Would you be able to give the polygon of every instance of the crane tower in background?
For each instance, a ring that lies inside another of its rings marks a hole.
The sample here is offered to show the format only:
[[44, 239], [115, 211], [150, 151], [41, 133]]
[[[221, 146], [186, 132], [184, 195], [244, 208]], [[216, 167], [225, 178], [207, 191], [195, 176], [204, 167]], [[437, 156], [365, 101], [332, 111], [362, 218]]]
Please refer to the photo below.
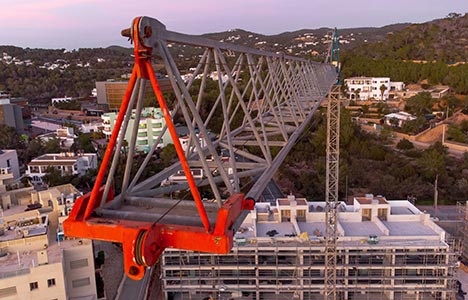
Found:
[[337, 300], [337, 294], [336, 286], [337, 276], [337, 243], [338, 239], [337, 222], [338, 191], [339, 175], [339, 150], [340, 128], [340, 77], [338, 56], [339, 44], [337, 30], [335, 29], [333, 33], [331, 42], [327, 57], [327, 63], [331, 63], [336, 67], [338, 76], [337, 82], [328, 95], [327, 116], [327, 134], [326, 157], [326, 193], [325, 197], [326, 205], [325, 210], [326, 214], [325, 219], [325, 263], [324, 300]]

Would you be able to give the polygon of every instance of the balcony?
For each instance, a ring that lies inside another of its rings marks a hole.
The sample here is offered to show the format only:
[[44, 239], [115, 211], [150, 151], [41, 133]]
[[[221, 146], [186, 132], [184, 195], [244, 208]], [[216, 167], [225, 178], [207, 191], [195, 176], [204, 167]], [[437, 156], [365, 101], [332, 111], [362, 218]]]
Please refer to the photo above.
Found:
[[0, 175], [5, 175], [12, 174], [12, 170], [11, 167], [6, 167], [4, 168], [0, 168]]

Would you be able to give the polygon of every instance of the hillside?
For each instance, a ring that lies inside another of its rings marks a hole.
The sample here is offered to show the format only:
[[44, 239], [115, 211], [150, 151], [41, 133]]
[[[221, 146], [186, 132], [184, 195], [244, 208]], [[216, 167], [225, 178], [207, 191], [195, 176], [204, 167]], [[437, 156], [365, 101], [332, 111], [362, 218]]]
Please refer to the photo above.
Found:
[[[343, 59], [343, 75], [348, 76], [362, 75], [377, 76], [390, 76], [394, 80], [401, 80], [407, 82], [416, 82], [429, 78], [431, 83], [444, 83], [455, 87], [458, 92], [468, 93], [468, 84], [464, 68], [468, 69], [468, 65], [457, 67], [457, 73], [447, 69], [446, 62], [468, 61], [468, 16], [453, 15], [446, 18], [422, 24], [397, 24], [376, 28], [369, 27], [361, 28], [339, 29], [340, 41], [340, 49]], [[123, 74], [129, 73], [133, 64], [132, 49], [119, 46], [111, 46], [107, 48], [67, 50], [63, 49], [27, 49], [11, 46], [0, 46], [0, 90], [6, 90], [14, 96], [32, 99], [45, 99], [53, 97], [68, 96], [81, 97], [89, 95], [97, 80], [104, 80], [112, 78], [119, 78]], [[329, 44], [329, 35], [332, 29], [326, 28], [304, 29], [272, 35], [264, 35], [238, 29], [215, 33], [209, 33], [200, 36], [220, 41], [233, 43], [270, 51], [311, 58], [320, 61], [324, 60]], [[168, 46], [184, 72], [194, 65], [198, 61], [199, 49], [174, 45]], [[434, 60], [445, 62], [428, 66], [409, 61]]]
[[[272, 35], [263, 35], [238, 29], [222, 32], [205, 34], [201, 36], [208, 38], [224, 42], [229, 42], [270, 51], [287, 53], [300, 56], [309, 55], [314, 55], [324, 57], [328, 49], [329, 41], [329, 35], [333, 30], [330, 28], [321, 28], [317, 29], [304, 29]], [[389, 33], [401, 30], [409, 26], [409, 22], [402, 24], [395, 24], [377, 28], [371, 27], [339, 29], [340, 41], [342, 50], [358, 47], [366, 43], [370, 43], [383, 40]]]
[[388, 37], [380, 42], [364, 45], [355, 50], [356, 54], [372, 57], [377, 59], [382, 58], [389, 58], [406, 60], [429, 61], [437, 60], [447, 63], [464, 62], [468, 61], [468, 14], [463, 15], [452, 14], [448, 17], [421, 24], [413, 24], [401, 30], [388, 35]]
[[402, 81], [406, 83], [416, 83], [427, 82], [432, 85], [442, 84], [450, 86], [457, 93], [468, 95], [468, 50], [468, 14], [462, 15], [452, 14], [448, 17], [421, 24], [414, 24], [391, 34], [381, 41], [366, 44], [346, 51], [341, 57], [343, 77], [360, 76], [382, 76], [389, 77], [394, 81]]

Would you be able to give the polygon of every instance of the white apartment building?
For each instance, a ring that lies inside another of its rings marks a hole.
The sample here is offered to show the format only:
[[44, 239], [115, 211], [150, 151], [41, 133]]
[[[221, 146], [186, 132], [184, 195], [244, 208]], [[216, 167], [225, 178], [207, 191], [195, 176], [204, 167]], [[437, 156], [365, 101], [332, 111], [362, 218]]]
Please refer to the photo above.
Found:
[[0, 175], [3, 175], [12, 174], [12, 175], [14, 179], [18, 179], [20, 176], [19, 165], [18, 158], [16, 150], [10, 150], [2, 149], [4, 150], [0, 150]]
[[[136, 144], [136, 150], [147, 153], [152, 147], [161, 133], [163, 128], [165, 125], [165, 121], [160, 108], [146, 107], [142, 111], [139, 123]], [[117, 113], [106, 113], [101, 116], [103, 123], [103, 132], [106, 136], [108, 140], [112, 133], [117, 117]], [[157, 146], [161, 148], [165, 147], [167, 144], [172, 143], [172, 139], [168, 130], [166, 130]], [[133, 110], [131, 120], [130, 118], [125, 137], [126, 142], [130, 142], [135, 115], [135, 110]]]
[[45, 154], [34, 159], [27, 165], [26, 175], [30, 177], [33, 184], [43, 184], [42, 177], [46, 174], [49, 167], [55, 168], [61, 171], [62, 175], [76, 175], [81, 176], [85, 175], [88, 169], [93, 169], [97, 168], [97, 155], [94, 153], [78, 153], [78, 154], [66, 152], [67, 153], [49, 154]]
[[[344, 80], [345, 83], [348, 87], [348, 95], [349, 99], [354, 100], [361, 100], [365, 101], [370, 100], [377, 100], [384, 101], [393, 98], [395, 94], [395, 92], [402, 91], [405, 87], [403, 82], [391, 82], [389, 77], [352, 77]], [[381, 90], [382, 85], [384, 88]], [[383, 95], [381, 94], [383, 89]]]
[[[161, 275], [165, 299], [184, 299], [201, 300], [210, 297], [217, 299], [295, 299], [308, 300], [323, 299], [325, 259], [325, 202], [308, 202], [303, 198], [288, 197], [276, 200], [276, 206], [265, 203], [257, 203], [234, 236], [234, 246], [229, 254], [222, 255], [167, 249], [162, 256]], [[451, 299], [454, 281], [454, 270], [458, 255], [447, 242], [445, 232], [431, 220], [429, 215], [420, 211], [408, 201], [388, 201], [382, 196], [367, 195], [363, 197], [355, 197], [352, 205], [340, 203], [338, 209], [337, 285], [338, 299], [353, 299], [386, 300], [407, 299], [422, 300]]]
[[97, 299], [93, 251], [91, 240], [80, 239], [62, 240], [57, 239], [58, 218], [59, 212], [51, 207], [44, 208], [39, 210], [24, 211], [25, 206], [15, 206], [3, 211], [0, 221], [0, 300], [93, 300]]

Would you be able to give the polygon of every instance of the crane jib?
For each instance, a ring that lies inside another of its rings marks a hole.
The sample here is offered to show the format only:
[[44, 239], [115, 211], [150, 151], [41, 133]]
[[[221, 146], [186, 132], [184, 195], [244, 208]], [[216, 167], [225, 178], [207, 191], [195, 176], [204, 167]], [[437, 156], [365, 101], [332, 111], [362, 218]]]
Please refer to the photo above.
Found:
[[[65, 234], [69, 236], [103, 240], [122, 243], [125, 273], [132, 279], [141, 279], [147, 267], [155, 264], [166, 247], [214, 253], [228, 253], [233, 245], [233, 237], [242, 222], [260, 198], [262, 192], [305, 129], [323, 100], [337, 80], [337, 72], [332, 64], [315, 62], [302, 58], [265, 51], [170, 31], [160, 21], [147, 17], [139, 17], [121, 34], [130, 38], [134, 45], [135, 64], [92, 191], [77, 200], [69, 217], [64, 223]], [[149, 100], [152, 105], [151, 109], [145, 108]], [[155, 68], [162, 74], [155, 74]]]

